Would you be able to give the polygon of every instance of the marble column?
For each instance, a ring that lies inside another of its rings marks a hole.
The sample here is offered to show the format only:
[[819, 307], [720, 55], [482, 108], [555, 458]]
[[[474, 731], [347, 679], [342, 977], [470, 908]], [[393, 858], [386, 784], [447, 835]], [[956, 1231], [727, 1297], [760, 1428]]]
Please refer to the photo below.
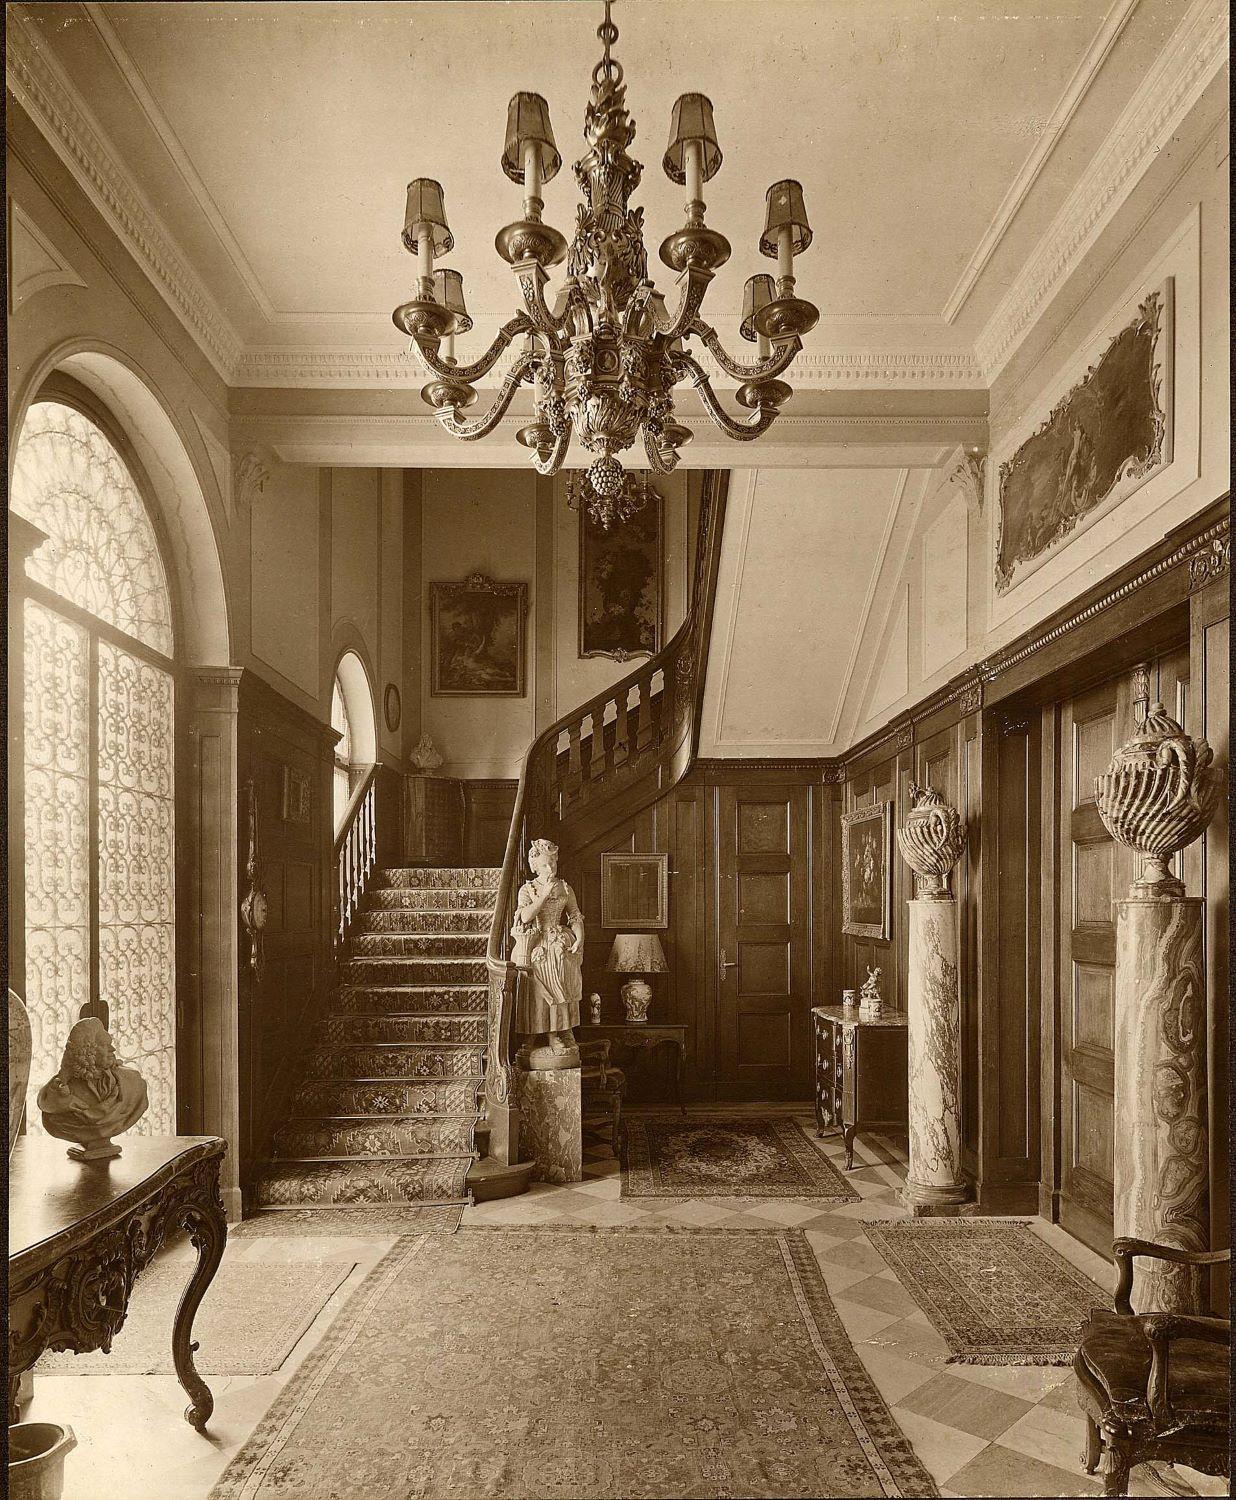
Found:
[[917, 876], [917, 898], [909, 900], [908, 991], [908, 1078], [909, 1166], [901, 1201], [917, 1217], [966, 1213], [971, 1194], [960, 1170], [960, 1010], [957, 913], [949, 885], [950, 873], [965, 848], [966, 830], [959, 813], [931, 788], [910, 784], [911, 810], [897, 838], [901, 854]]
[[960, 1004], [958, 977], [958, 943], [955, 900], [909, 900], [908, 1056], [909, 1168], [901, 1200], [916, 1217], [957, 1210], [970, 1196], [960, 1171], [959, 1046]]
[[[1194, 1252], [1209, 1248], [1206, 1003], [1203, 963], [1203, 901], [1188, 897], [1183, 884], [1170, 870], [1171, 859], [1205, 831], [1223, 789], [1207, 743], [1189, 736], [1155, 703], [1137, 733], [1117, 751], [1107, 771], [1095, 781], [1096, 806], [1111, 836], [1141, 856], [1141, 870], [1126, 899], [1117, 903], [1115, 983], [1114, 1233]], [[1132, 1298], [1135, 1311], [1206, 1312], [1206, 1282], [1200, 1269], [1140, 1258], [1135, 1264]]]
[[515, 1074], [520, 1118], [520, 1149], [524, 1159], [535, 1161], [532, 1179], [557, 1184], [582, 1181], [582, 1128], [581, 1067], [566, 1068], [517, 1070]]

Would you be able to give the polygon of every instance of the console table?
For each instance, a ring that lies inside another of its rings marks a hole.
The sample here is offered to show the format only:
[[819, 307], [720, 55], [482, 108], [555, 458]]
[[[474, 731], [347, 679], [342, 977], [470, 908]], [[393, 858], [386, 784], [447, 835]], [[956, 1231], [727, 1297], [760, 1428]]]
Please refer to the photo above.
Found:
[[158, 1137], [124, 1136], [121, 1157], [80, 1163], [68, 1159], [65, 1141], [29, 1134], [19, 1141], [9, 1161], [9, 1424], [17, 1422], [17, 1382], [45, 1350], [108, 1351], [124, 1322], [134, 1280], [164, 1244], [185, 1231], [198, 1251], [198, 1260], [175, 1314], [171, 1337], [175, 1371], [191, 1401], [184, 1418], [202, 1433], [213, 1411], [213, 1396], [193, 1365], [192, 1319], [222, 1259], [227, 1231], [219, 1178], [227, 1144], [216, 1137], [172, 1136]]
[[682, 1091], [682, 1078], [685, 1056], [686, 1024], [642, 1022], [598, 1023], [582, 1023], [573, 1029], [579, 1041], [610, 1040], [613, 1051], [624, 1054], [652, 1053], [664, 1048], [674, 1049], [673, 1082], [676, 1102], [682, 1113], [686, 1114]]
[[845, 1170], [853, 1170], [853, 1144], [857, 1129], [908, 1125], [908, 1027], [905, 1013], [887, 1013], [877, 1020], [861, 1019], [856, 1012], [836, 1005], [812, 1008], [815, 1067], [815, 1108], [818, 1136], [829, 1130], [841, 1130], [845, 1144]]

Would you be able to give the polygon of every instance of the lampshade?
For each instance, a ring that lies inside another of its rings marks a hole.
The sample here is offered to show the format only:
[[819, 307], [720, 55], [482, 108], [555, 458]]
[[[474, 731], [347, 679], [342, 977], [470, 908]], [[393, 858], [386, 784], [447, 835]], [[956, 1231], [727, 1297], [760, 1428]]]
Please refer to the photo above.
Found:
[[453, 248], [454, 242], [446, 220], [442, 186], [432, 179], [416, 179], [408, 184], [405, 223], [402, 238], [405, 247], [414, 254], [418, 251], [416, 232], [418, 224], [427, 223], [432, 226], [433, 251], [435, 256], [446, 254]]
[[806, 215], [801, 184], [789, 178], [773, 184], [767, 191], [767, 213], [765, 229], [759, 243], [760, 252], [774, 258], [778, 255], [778, 230], [789, 225], [792, 231], [791, 244], [794, 255], [802, 253], [811, 244], [812, 234]]
[[722, 158], [715, 132], [711, 102], [704, 94], [688, 93], [679, 97], [673, 106], [670, 137], [662, 165], [666, 174], [673, 182], [684, 184], [686, 180], [686, 147], [692, 140], [703, 143], [703, 180], [708, 181], [720, 167]]
[[773, 277], [765, 272], [749, 277], [745, 284], [740, 335], [749, 342], [756, 342], [758, 337], [754, 324], [754, 318], [758, 312], [775, 298], [775, 285]]
[[505, 146], [501, 162], [504, 173], [513, 181], [521, 185], [525, 182], [524, 151], [527, 143], [536, 142], [540, 147], [541, 180], [546, 183], [555, 176], [561, 165], [561, 158], [554, 139], [546, 100], [536, 93], [518, 92], [511, 98], [508, 109]]
[[434, 298], [452, 314], [455, 320], [454, 326], [450, 331], [455, 334], [467, 333], [473, 326], [473, 321], [467, 312], [464, 299], [462, 274], [453, 268], [439, 268], [434, 272]]
[[607, 966], [607, 972], [646, 974], [667, 972], [667, 961], [661, 944], [655, 933], [616, 934]]

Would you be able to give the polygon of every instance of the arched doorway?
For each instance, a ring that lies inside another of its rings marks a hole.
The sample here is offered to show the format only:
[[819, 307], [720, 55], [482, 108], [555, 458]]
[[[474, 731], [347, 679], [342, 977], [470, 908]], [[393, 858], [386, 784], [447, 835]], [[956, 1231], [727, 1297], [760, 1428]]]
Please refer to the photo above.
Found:
[[148, 1083], [151, 1107], [135, 1129], [150, 1134], [176, 1133], [176, 1044], [175, 609], [164, 559], [138, 467], [104, 411], [60, 393], [34, 401], [26, 413], [15, 450], [10, 507], [48, 536], [27, 561], [22, 610], [23, 656], [24, 989], [34, 1035], [28, 1129], [41, 1129], [32, 1094], [56, 1071], [68, 1029], [81, 1014], [96, 1014], [109, 1026], [119, 1055], [139, 1068]]
[[333, 808], [335, 833], [339, 833], [351, 794], [363, 772], [377, 760], [377, 727], [373, 695], [365, 667], [356, 653], [348, 650], [341, 655], [335, 673], [332, 694], [331, 724], [340, 737], [335, 747]]

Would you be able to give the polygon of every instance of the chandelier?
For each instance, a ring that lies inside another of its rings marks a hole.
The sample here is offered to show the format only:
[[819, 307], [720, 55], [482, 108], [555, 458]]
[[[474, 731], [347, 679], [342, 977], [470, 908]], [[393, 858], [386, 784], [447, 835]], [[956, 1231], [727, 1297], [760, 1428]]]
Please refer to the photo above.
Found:
[[[608, 500], [610, 521], [626, 508], [627, 478], [616, 456], [642, 438], [651, 471], [669, 474], [693, 433], [675, 419], [673, 391], [683, 381], [695, 387], [712, 421], [732, 439], [754, 440], [768, 429], [793, 391], [780, 377], [788, 369], [819, 316], [813, 304], [795, 296], [794, 258], [812, 239], [799, 182], [783, 179], [768, 189], [766, 223], [758, 249], [777, 261], [777, 276], [753, 275], [745, 284], [740, 335], [758, 346], [754, 361], [733, 358], [699, 314], [708, 285], [731, 254], [726, 237], [706, 225], [703, 186], [722, 165], [709, 98], [686, 93], [675, 102], [663, 167], [669, 179], [686, 186], [685, 223], [660, 245], [660, 260], [678, 275], [678, 304], [672, 314], [648, 274], [642, 209], [627, 206], [643, 169], [628, 153], [636, 128], [626, 108], [622, 66], [610, 53], [619, 35], [605, 0], [605, 18], [597, 33], [605, 51], [594, 71], [583, 129], [587, 150], [573, 168], [583, 195], [572, 241], [542, 220], [542, 187], [562, 166], [543, 97], [521, 91], [510, 100], [502, 170], [523, 188], [523, 217], [497, 233], [496, 250], [515, 272], [524, 305], [477, 360], [462, 364], [455, 358], [454, 337], [471, 329], [460, 272], [433, 266], [454, 247], [440, 183], [423, 177], [409, 184], [402, 242], [418, 259], [416, 295], [393, 312], [395, 325], [410, 336], [433, 377], [420, 393], [447, 431], [464, 442], [483, 438], [500, 423], [521, 384], [532, 383], [535, 418], [517, 433], [540, 474], [561, 469], [573, 435], [595, 459], [586, 472], [589, 506]], [[750, 415], [737, 419], [726, 412], [686, 341], [696, 338], [724, 372], [740, 382], [735, 399]], [[461, 415], [478, 399], [474, 386], [520, 337], [525, 340], [487, 413], [470, 419]], [[548, 269], [566, 260], [566, 275], [551, 309], [546, 297]]]

